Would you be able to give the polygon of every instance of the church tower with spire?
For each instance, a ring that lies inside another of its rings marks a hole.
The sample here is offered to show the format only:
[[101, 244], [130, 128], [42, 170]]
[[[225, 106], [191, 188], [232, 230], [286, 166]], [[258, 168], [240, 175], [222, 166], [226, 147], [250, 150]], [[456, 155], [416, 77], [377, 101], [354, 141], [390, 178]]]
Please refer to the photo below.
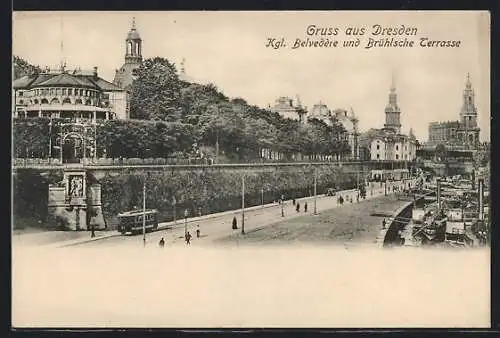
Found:
[[475, 96], [470, 79], [470, 76], [468, 72], [467, 76], [465, 88], [463, 92], [463, 101], [459, 116], [460, 116], [460, 126], [457, 132], [460, 143], [461, 143], [467, 147], [475, 147], [479, 142], [479, 135], [480, 129], [477, 124], [478, 113], [475, 104]]
[[393, 75], [390, 91], [388, 104], [385, 109], [385, 121], [384, 128], [388, 129], [392, 129], [396, 134], [401, 134], [401, 125], [400, 118], [401, 112], [399, 107], [397, 104], [397, 97], [394, 77]]
[[134, 70], [138, 68], [142, 62], [142, 40], [136, 27], [135, 18], [133, 18], [132, 22], [132, 26], [126, 37], [125, 42], [125, 62], [120, 69], [116, 69], [115, 76], [113, 83], [119, 87], [126, 89], [130, 89], [129, 88], [133, 81], [133, 74]]

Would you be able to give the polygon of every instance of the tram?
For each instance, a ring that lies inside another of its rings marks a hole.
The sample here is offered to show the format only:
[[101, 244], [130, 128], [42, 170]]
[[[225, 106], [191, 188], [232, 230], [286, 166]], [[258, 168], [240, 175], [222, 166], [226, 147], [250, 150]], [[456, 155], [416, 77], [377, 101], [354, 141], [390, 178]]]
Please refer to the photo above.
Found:
[[118, 218], [119, 222], [117, 229], [120, 232], [125, 235], [128, 234], [133, 234], [142, 233], [143, 229], [143, 218], [145, 215], [145, 228], [146, 232], [155, 231], [158, 227], [158, 211], [155, 209], [148, 209], [144, 211], [142, 210], [137, 210], [129, 211], [118, 214]]

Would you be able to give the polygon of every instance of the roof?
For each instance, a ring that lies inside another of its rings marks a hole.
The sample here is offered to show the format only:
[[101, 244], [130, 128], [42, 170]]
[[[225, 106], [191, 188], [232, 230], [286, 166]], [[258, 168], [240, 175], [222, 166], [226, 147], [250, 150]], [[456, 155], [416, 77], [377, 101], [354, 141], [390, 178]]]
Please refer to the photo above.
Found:
[[50, 74], [43, 73], [32, 77], [24, 76], [13, 81], [13, 89], [28, 89], [42, 87], [67, 87], [88, 88], [107, 92], [112, 91], [124, 91], [121, 88], [99, 77], [95, 77], [94, 75], [88, 75], [64, 73]]
[[138, 68], [139, 68], [140, 64], [138, 63], [124, 63], [120, 69], [116, 71], [114, 81], [113, 79], [113, 84], [114, 84], [119, 87], [124, 88], [126, 88], [133, 83], [133, 71]]
[[[139, 216], [144, 214], [144, 210], [142, 209], [138, 209], [136, 210], [128, 211], [121, 213], [118, 214], [118, 217], [123, 217], [139, 215]], [[159, 212], [155, 209], [146, 209], [145, 212], [146, 214], [157, 213]]]
[[123, 89], [115, 85], [114, 84], [99, 77], [96, 79], [92, 78], [91, 81], [93, 82], [100, 88], [104, 91], [123, 91]]
[[45, 80], [32, 85], [32, 87], [85, 87], [95, 89], [99, 89], [96, 84], [89, 80], [87, 77], [83, 76], [71, 75], [66, 73], [62, 73], [51, 77]]
[[139, 34], [136, 28], [134, 27], [128, 32], [127, 39], [135, 40], [139, 40], [141, 39]]

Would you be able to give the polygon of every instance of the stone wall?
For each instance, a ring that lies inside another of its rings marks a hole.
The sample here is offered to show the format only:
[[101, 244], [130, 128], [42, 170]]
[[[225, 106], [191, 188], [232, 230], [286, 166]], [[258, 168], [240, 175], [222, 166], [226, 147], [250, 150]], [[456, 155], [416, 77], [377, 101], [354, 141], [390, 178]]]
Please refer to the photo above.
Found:
[[[255, 169], [250, 170], [243, 168], [239, 170], [226, 171], [213, 167], [198, 167], [169, 170], [165, 169], [149, 173], [135, 169], [130, 171], [125, 169], [120, 172], [109, 171], [104, 174], [94, 175], [92, 171], [87, 171], [87, 184], [91, 196], [98, 196], [98, 190], [101, 189], [101, 201], [96, 200], [88, 201], [89, 225], [93, 223], [107, 225], [111, 230], [116, 224], [116, 214], [137, 207], [142, 209], [142, 191], [144, 178], [147, 182], [146, 207], [159, 209], [161, 222], [182, 218], [186, 208], [191, 218], [193, 216], [241, 208], [241, 197], [242, 177], [245, 176], [245, 206], [249, 207], [261, 204], [278, 200], [282, 194], [287, 199], [311, 196], [314, 192], [314, 167], [307, 165]], [[38, 217], [47, 220], [49, 184], [55, 184], [62, 179], [62, 173], [51, 172], [51, 178], [41, 171], [31, 170], [17, 170], [16, 176], [18, 182], [25, 182], [14, 186], [14, 204], [23, 206], [16, 209], [15, 216], [31, 217], [30, 210], [41, 210]], [[358, 176], [352, 172], [353, 168], [341, 167], [334, 165], [325, 165], [317, 167], [317, 194], [325, 193], [328, 188], [348, 189], [356, 187]], [[53, 187], [51, 192], [53, 200], [60, 200], [64, 189]], [[55, 216], [74, 218], [63, 213], [71, 211], [60, 211], [51, 213]], [[27, 185], [35, 182], [38, 189], [27, 189]], [[359, 175], [360, 183], [369, 173], [365, 167], [365, 174]], [[103, 207], [92, 207], [101, 203]], [[49, 224], [55, 219], [48, 219]]]

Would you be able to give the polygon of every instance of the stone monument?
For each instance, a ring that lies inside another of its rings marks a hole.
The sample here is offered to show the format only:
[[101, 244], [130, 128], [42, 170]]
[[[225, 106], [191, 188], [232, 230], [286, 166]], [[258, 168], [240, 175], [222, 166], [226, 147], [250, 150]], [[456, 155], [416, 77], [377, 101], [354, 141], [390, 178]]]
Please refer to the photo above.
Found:
[[102, 211], [101, 198], [101, 188], [99, 184], [87, 184], [87, 172], [83, 169], [65, 169], [63, 180], [57, 184], [49, 185], [48, 213], [56, 222], [58, 226], [67, 230], [90, 230], [92, 226], [97, 230], [106, 228]]

